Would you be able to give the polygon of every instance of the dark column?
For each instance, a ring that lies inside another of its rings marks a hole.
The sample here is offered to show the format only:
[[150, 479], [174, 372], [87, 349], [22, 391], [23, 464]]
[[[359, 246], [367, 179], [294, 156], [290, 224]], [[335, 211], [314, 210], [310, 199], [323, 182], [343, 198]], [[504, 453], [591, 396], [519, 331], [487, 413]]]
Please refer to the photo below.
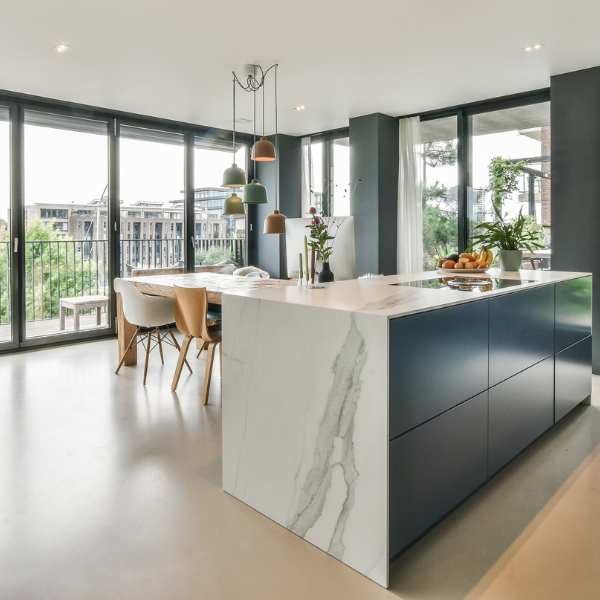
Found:
[[[279, 197], [278, 204], [280, 212], [289, 218], [297, 218], [301, 216], [301, 139], [295, 137], [279, 134], [279, 159], [274, 162], [260, 162], [256, 164], [256, 168], [258, 180], [267, 188], [268, 198], [268, 204], [254, 205], [249, 212], [249, 216], [252, 230], [250, 234], [249, 255], [249, 263], [269, 272], [272, 278], [287, 278], [285, 235], [263, 234], [264, 221], [275, 209], [276, 168], [279, 168]], [[269, 140], [275, 144], [274, 136], [270, 136]]]
[[357, 276], [368, 272], [388, 275], [397, 273], [397, 213], [399, 144], [398, 119], [379, 113], [350, 119], [349, 129], [350, 143], [350, 178], [352, 187], [359, 178], [363, 183], [357, 187], [351, 200], [351, 212], [355, 220]]
[[[558, 270], [591, 272], [593, 276], [593, 298], [600, 298], [600, 108], [600, 67], [551, 77], [552, 174], [551, 191], [552, 252], [552, 270]], [[600, 303], [597, 299], [592, 305], [593, 341], [593, 372], [600, 375]]]

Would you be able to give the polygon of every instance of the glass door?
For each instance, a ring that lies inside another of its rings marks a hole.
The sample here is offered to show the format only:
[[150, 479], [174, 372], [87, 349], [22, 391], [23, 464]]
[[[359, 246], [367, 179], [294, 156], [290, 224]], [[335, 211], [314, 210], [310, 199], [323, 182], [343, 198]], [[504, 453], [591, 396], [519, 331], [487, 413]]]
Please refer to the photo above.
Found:
[[106, 122], [32, 110], [24, 110], [24, 199], [25, 243], [24, 301], [25, 335], [26, 340], [76, 334], [109, 328], [108, 320], [110, 291], [107, 229], [108, 207], [108, 139]]
[[185, 262], [183, 190], [184, 186], [184, 135], [177, 133], [121, 124], [119, 128], [120, 162], [120, 277], [126, 277], [151, 271], [162, 270], [166, 273], [184, 269]]
[[10, 167], [10, 131], [9, 108], [0, 106], [0, 350], [14, 346], [16, 342], [13, 330], [12, 275], [13, 249], [11, 231], [11, 218]]

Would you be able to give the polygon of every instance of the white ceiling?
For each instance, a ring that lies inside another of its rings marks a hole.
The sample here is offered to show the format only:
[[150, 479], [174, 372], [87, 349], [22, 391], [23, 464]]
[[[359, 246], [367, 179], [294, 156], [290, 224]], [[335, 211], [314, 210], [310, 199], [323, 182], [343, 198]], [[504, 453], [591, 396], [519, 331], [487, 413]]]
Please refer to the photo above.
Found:
[[[551, 75], [600, 65], [600, 2], [596, 0], [381, 0], [306, 0], [297, 3], [284, 0], [211, 0], [102, 0], [23, 0], [4, 3], [0, 16], [0, 88], [19, 92], [204, 125], [231, 128], [231, 70], [253, 61], [266, 66], [279, 61], [279, 131], [296, 135], [347, 126], [349, 118], [374, 112], [401, 115], [547, 87]], [[238, 93], [238, 117], [252, 118], [251, 94]], [[267, 95], [267, 133], [274, 131], [272, 88]], [[59, 43], [70, 44], [71, 50], [62, 56], [51, 49]], [[546, 48], [528, 53], [520, 49], [541, 42]], [[308, 106], [304, 112], [292, 110], [298, 103]], [[250, 133], [252, 124], [237, 127]]]

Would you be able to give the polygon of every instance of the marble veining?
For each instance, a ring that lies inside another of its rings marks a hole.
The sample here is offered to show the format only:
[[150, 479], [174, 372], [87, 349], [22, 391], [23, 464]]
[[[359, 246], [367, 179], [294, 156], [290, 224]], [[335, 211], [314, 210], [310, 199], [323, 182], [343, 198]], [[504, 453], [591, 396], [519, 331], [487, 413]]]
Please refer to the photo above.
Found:
[[366, 359], [366, 352], [364, 339], [357, 330], [354, 318], [352, 318], [350, 329], [343, 345], [331, 369], [335, 376], [328, 394], [326, 409], [318, 431], [312, 466], [304, 482], [298, 504], [290, 521], [286, 527], [303, 538], [320, 517], [327, 499], [327, 494], [331, 487], [335, 468], [341, 466], [346, 496], [338, 516], [333, 535], [327, 552], [336, 558], [341, 559], [344, 553], [343, 535], [346, 522], [354, 504], [356, 479], [360, 476], [355, 467], [353, 436], [355, 415], [361, 388], [361, 375]]
[[388, 583], [387, 471], [387, 320], [378, 316], [294, 305], [292, 311], [289, 304], [238, 295], [225, 295], [224, 299], [223, 388], [223, 488], [227, 492], [327, 553], [384, 586]]

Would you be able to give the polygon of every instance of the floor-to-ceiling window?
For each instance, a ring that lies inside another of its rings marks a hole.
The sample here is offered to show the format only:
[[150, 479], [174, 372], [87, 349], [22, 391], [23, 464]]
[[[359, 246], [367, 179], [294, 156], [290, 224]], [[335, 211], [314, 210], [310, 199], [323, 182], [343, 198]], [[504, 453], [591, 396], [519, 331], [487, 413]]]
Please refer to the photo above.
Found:
[[107, 326], [108, 305], [83, 309], [77, 319], [73, 305], [63, 307], [64, 299], [108, 295], [110, 287], [108, 276], [108, 247], [106, 225], [106, 206], [103, 202], [108, 184], [108, 143], [106, 122], [79, 118], [27, 109], [24, 114], [24, 136], [25, 300], [26, 339], [72, 332], [76, 329], [89, 329]]
[[[438, 259], [467, 247], [479, 224], [500, 219], [511, 222], [520, 214], [527, 216], [529, 228], [536, 233], [545, 247], [531, 256], [526, 251], [524, 267], [549, 269], [551, 253], [550, 217], [551, 135], [549, 92], [540, 92], [533, 95], [479, 104], [459, 109], [424, 115], [421, 120], [422, 163], [423, 169], [423, 230], [424, 266], [425, 270], [435, 268]], [[512, 180], [512, 192], [503, 192], [501, 183]]]
[[309, 141], [304, 145], [303, 160], [304, 185], [306, 188], [303, 195], [304, 200], [303, 213], [307, 212], [310, 206], [315, 207], [318, 213], [334, 216], [350, 216], [350, 201], [357, 182], [350, 182], [350, 156], [349, 139], [346, 135], [330, 137], [326, 135]]
[[[472, 162], [468, 212], [470, 236], [480, 222], [497, 220], [500, 216], [505, 220], [512, 220], [520, 214], [529, 216], [532, 227], [536, 228], [547, 245], [550, 241], [550, 102], [544, 102], [530, 105], [476, 114], [472, 118]], [[505, 193], [496, 193], [494, 180], [498, 178], [505, 182], [511, 176], [515, 178], [516, 190]]]
[[[222, 187], [223, 172], [232, 165], [234, 159], [230, 144], [225, 144], [219, 148], [215, 142], [207, 142], [204, 138], [197, 137], [194, 146], [194, 226], [195, 264], [213, 264], [230, 260], [240, 266], [245, 265], [246, 255], [246, 219], [222, 215], [224, 201], [234, 192], [242, 199], [243, 188], [234, 189]], [[235, 154], [235, 163], [244, 170], [246, 166], [247, 148], [240, 145]]]
[[0, 106], [0, 347], [8, 342], [12, 341], [12, 260], [10, 212], [10, 131], [9, 112], [8, 108]]
[[121, 125], [119, 129], [120, 179], [120, 276], [128, 276], [138, 269], [184, 267], [184, 211], [183, 207], [184, 189], [184, 138], [182, 134], [125, 125]]
[[423, 182], [422, 187], [423, 249], [423, 270], [436, 269], [438, 259], [449, 256], [458, 250], [458, 158], [457, 117], [452, 116], [423, 122], [420, 127], [422, 171]]
[[[192, 202], [200, 208], [198, 220], [206, 222], [204, 254], [210, 254], [211, 247], [229, 243], [239, 263], [245, 261], [245, 231], [237, 221], [222, 219], [220, 207], [208, 206], [204, 198], [193, 199], [194, 137], [204, 143], [208, 135], [213, 141], [211, 148], [223, 162], [208, 166], [204, 160], [196, 161], [199, 169], [209, 173], [219, 186], [224, 168], [231, 165], [230, 132], [80, 106], [64, 102], [0, 93], [0, 352], [105, 336], [115, 332], [116, 312], [111, 278], [131, 275], [135, 269], [166, 268], [191, 269], [191, 254], [185, 252], [195, 244]], [[245, 168], [247, 145], [251, 138], [240, 133], [236, 161]]]

